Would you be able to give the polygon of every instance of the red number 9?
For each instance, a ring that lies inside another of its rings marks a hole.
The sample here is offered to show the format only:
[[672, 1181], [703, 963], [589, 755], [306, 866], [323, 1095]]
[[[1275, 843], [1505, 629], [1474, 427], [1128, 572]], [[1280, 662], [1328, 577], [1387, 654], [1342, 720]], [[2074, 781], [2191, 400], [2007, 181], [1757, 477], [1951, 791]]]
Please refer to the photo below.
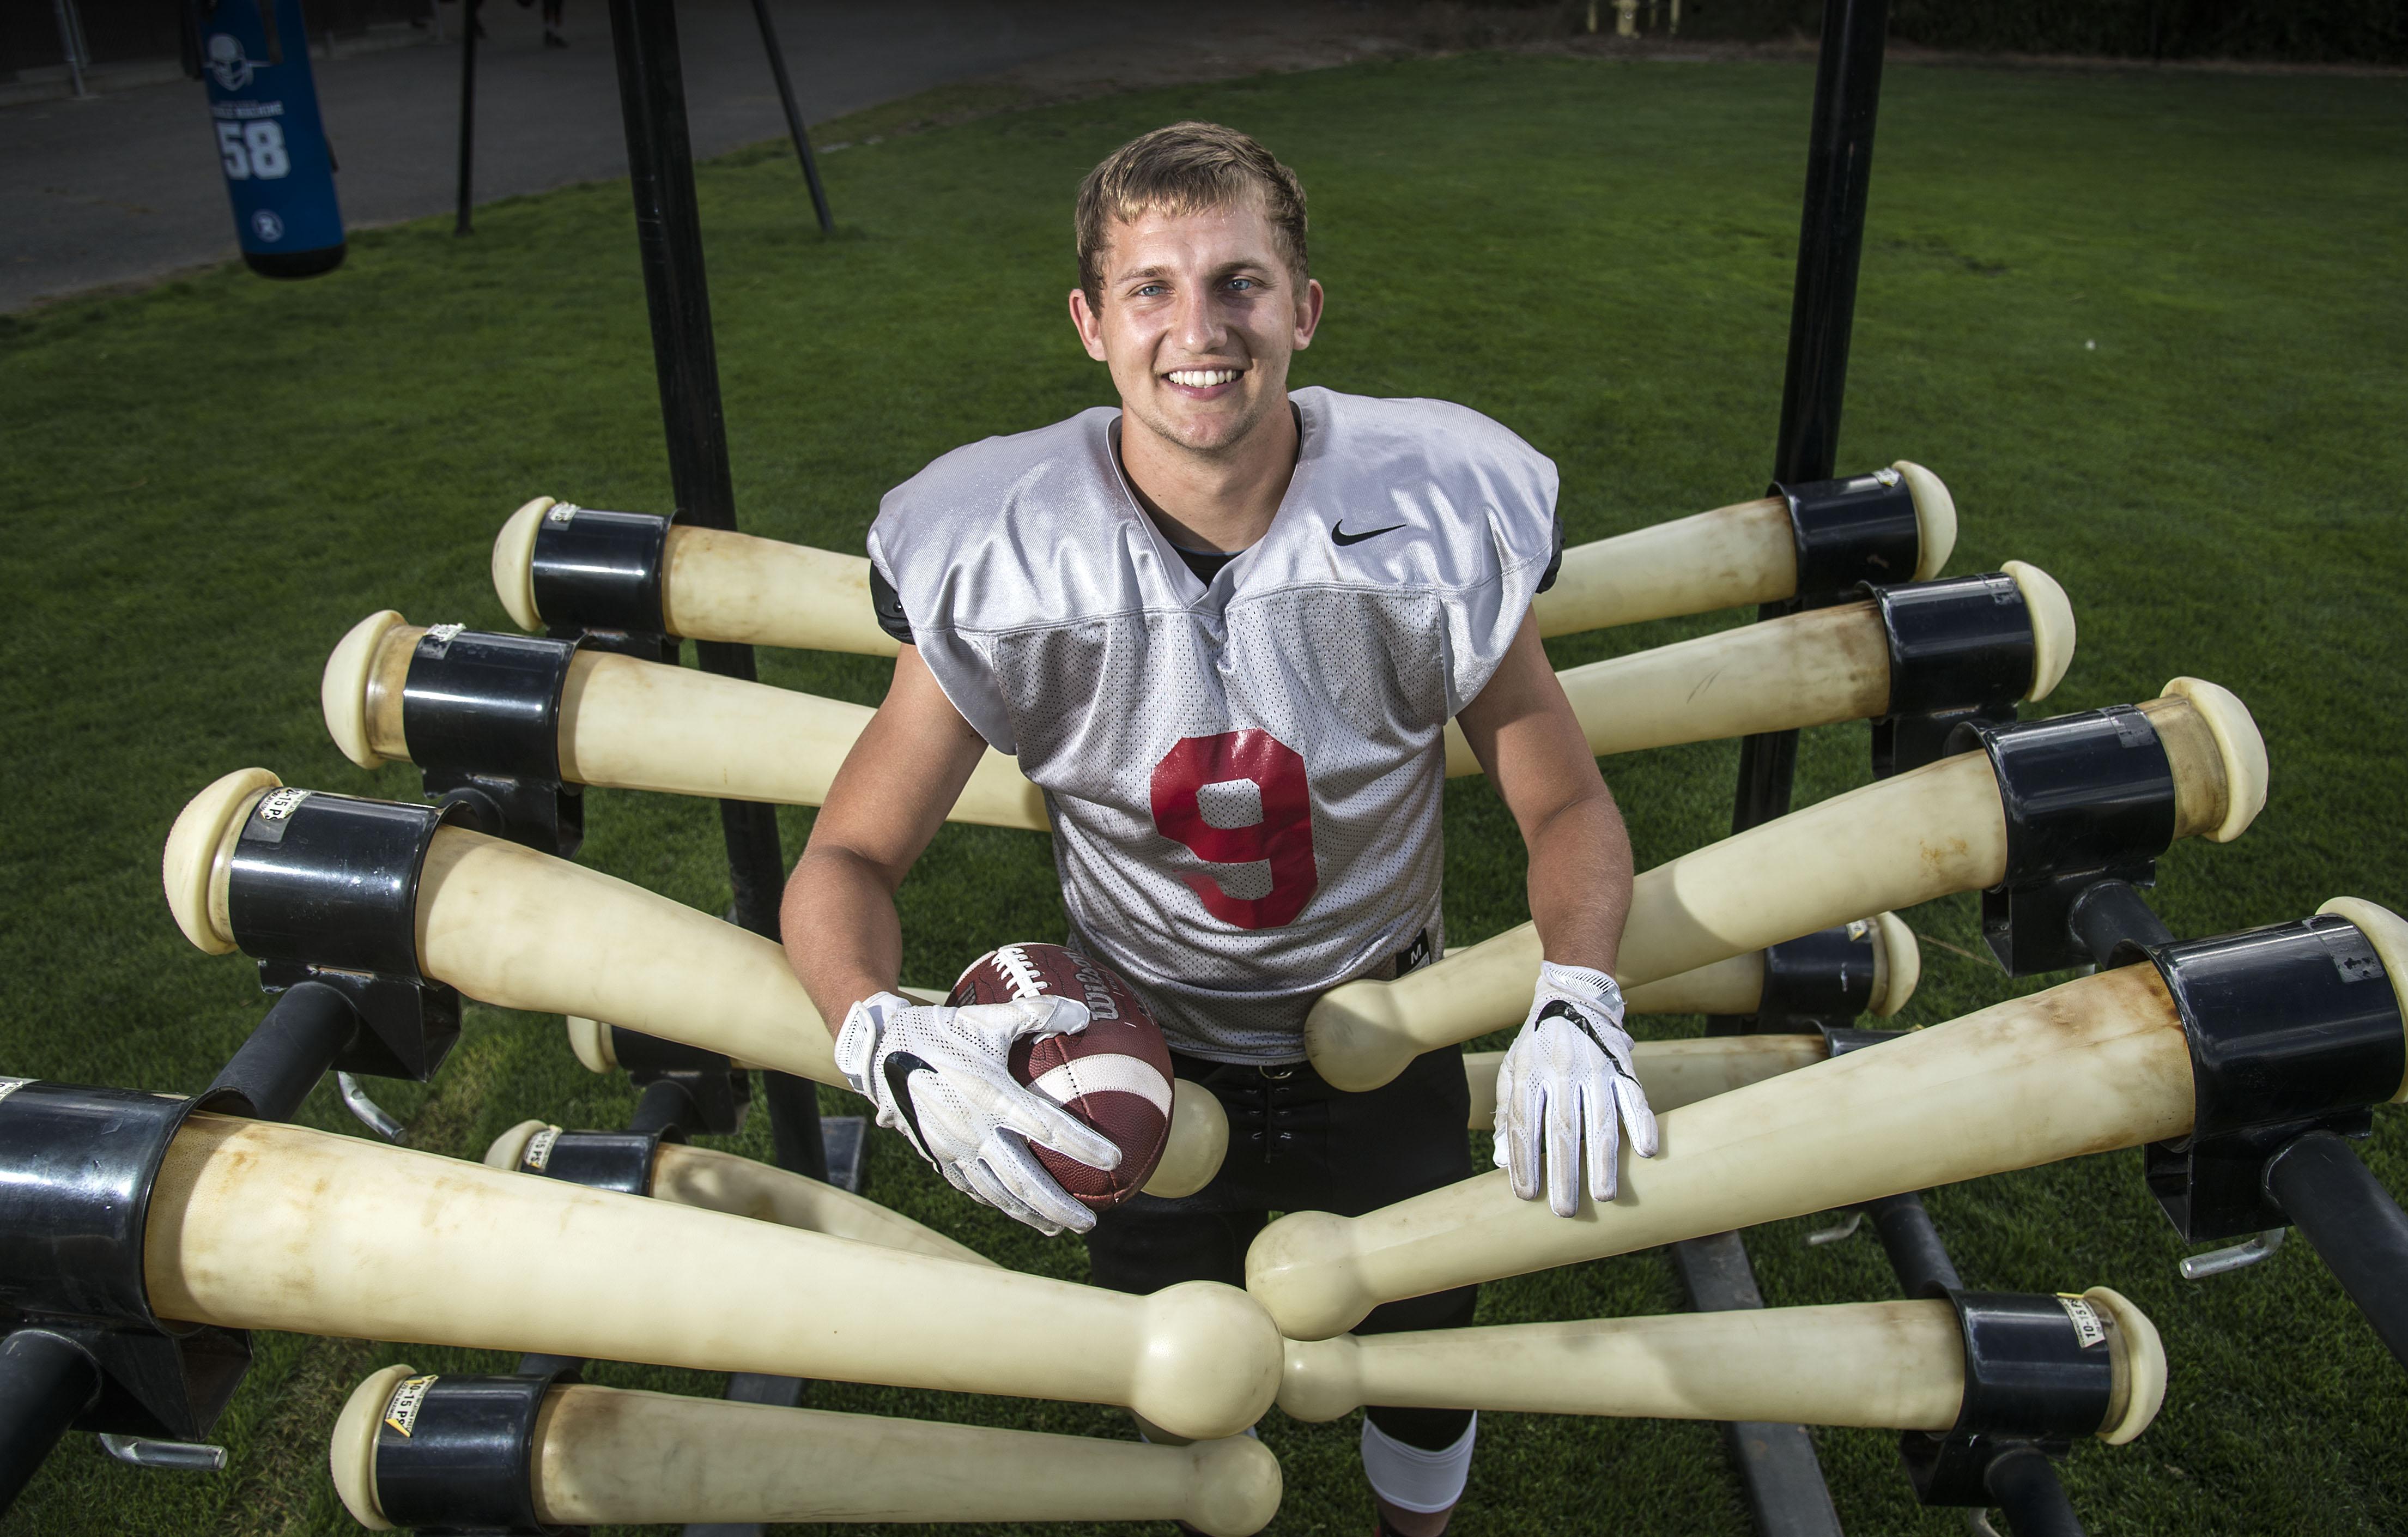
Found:
[[[1211, 915], [1244, 930], [1283, 927], [1297, 915], [1317, 888], [1317, 869], [1313, 854], [1309, 787], [1302, 756], [1263, 730], [1251, 729], [1181, 740], [1155, 767], [1150, 785], [1156, 829], [1209, 863], [1225, 864], [1268, 862], [1271, 889], [1259, 898], [1232, 898], [1215, 879], [1200, 875], [1181, 875]], [[1197, 795], [1202, 786], [1235, 781], [1251, 781], [1260, 793], [1261, 821], [1240, 827], [1218, 827], [1204, 820]]]

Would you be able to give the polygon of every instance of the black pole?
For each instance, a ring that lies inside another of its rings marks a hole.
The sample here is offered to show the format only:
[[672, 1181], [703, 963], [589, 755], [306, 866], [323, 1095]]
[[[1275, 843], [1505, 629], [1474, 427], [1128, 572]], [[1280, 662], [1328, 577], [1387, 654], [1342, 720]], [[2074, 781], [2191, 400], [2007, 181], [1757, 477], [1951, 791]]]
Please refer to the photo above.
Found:
[[2013, 1447], [1998, 1455], [1984, 1471], [1984, 1486], [2001, 1510], [2013, 1537], [2085, 1537], [2085, 1530], [2070, 1501], [2057, 1470], [2046, 1455], [2031, 1445]]
[[[1742, 1481], [1758, 1537], [1842, 1537], [1842, 1530], [1811, 1438], [1801, 1425], [1734, 1421], [1724, 1426], [1727, 1451]], [[1728, 1232], [1674, 1243], [1674, 1259], [1697, 1312], [1761, 1310], [1765, 1305], [1740, 1234]]]
[[810, 194], [821, 233], [833, 234], [834, 222], [767, 0], [752, 0], [752, 6], [790, 133]]
[[823, 1126], [818, 1113], [817, 1085], [812, 1081], [772, 1070], [763, 1070], [764, 1088], [771, 1122], [773, 1160], [782, 1168], [823, 1181], [829, 1180], [829, 1164]]
[[675, 1076], [662, 1076], [648, 1084], [640, 1092], [638, 1104], [626, 1129], [637, 1132], [665, 1131], [673, 1128], [700, 1128], [702, 1117], [692, 1095]]
[[1926, 1298], [1964, 1286], [1918, 1193], [1910, 1192], [1868, 1202], [1864, 1209], [1870, 1215], [1903, 1294], [1910, 1298]]
[[463, 8], [464, 25], [456, 194], [455, 236], [472, 234], [472, 182], [474, 108], [478, 21], [475, 12], [480, 0], [460, 0]]
[[275, 1121], [290, 1120], [359, 1027], [362, 1016], [344, 994], [322, 982], [301, 982], [286, 990], [204, 1093], [205, 1099], [225, 1091], [239, 1096], [254, 1117]]
[[[1826, 0], [1773, 479], [1789, 485], [1833, 477], [1860, 254], [1886, 22], [1887, 0]], [[1732, 829], [1739, 832], [1784, 814], [1789, 807], [1797, 751], [1796, 731], [1754, 735], [1743, 740]], [[1767, 605], [1758, 617], [1774, 617], [1798, 604]]]
[[2263, 1173], [2267, 1192], [2316, 1250], [2397, 1359], [2408, 1366], [2408, 1215], [2345, 1142], [2329, 1131], [2309, 1131], [2287, 1144], [2270, 1159]]
[[2074, 938], [2087, 950], [2101, 970], [2119, 964], [2119, 957], [2139, 958], [2125, 946], [2152, 946], [2172, 942], [2174, 936], [2129, 883], [2110, 877], [2094, 883], [2075, 896], [2069, 910], [2068, 925]]
[[63, 1336], [36, 1328], [12, 1332], [0, 1345], [0, 1514], [5, 1514], [72, 1424], [97, 1398], [102, 1381], [96, 1363], [83, 1348]]
[[[610, 0], [609, 12], [639, 245], [672, 485], [678, 514], [691, 525], [733, 530], [736, 526], [729, 459], [717, 368], [674, 12], [669, 0]], [[738, 926], [776, 940], [784, 871], [774, 807], [725, 799], [720, 805]], [[756, 677], [752, 649], [747, 645], [697, 641], [696, 653], [703, 669], [750, 682]], [[788, 1113], [817, 1114], [810, 1101], [788, 1100]]]
[[[1886, 21], [1886, 0], [1826, 0], [1774, 479], [1785, 482], [1828, 479], [1850, 331], [1877, 90]], [[1810, 1440], [1801, 1427], [1745, 1425], [1726, 1428], [1759, 1532], [1765, 1537], [1839, 1532], [1839, 1523]], [[1735, 833], [1778, 816], [1788, 809], [1798, 738], [1794, 731], [1747, 737], [1742, 742], [1733, 822]], [[1714, 1271], [1706, 1245], [1726, 1243], [1744, 1267], [1742, 1241], [1735, 1234], [1674, 1245], [1699, 1310], [1764, 1305], [1753, 1287], [1722, 1287], [1711, 1302], [1698, 1284]], [[1710, 1035], [1755, 1027], [1750, 1016], [1714, 1016], [1707, 1021]], [[1796, 605], [1766, 605], [1758, 618], [1774, 617]], [[1810, 438], [1799, 424], [1823, 424], [1820, 438]], [[1820, 454], [1810, 461], [1803, 452], [1810, 441]]]

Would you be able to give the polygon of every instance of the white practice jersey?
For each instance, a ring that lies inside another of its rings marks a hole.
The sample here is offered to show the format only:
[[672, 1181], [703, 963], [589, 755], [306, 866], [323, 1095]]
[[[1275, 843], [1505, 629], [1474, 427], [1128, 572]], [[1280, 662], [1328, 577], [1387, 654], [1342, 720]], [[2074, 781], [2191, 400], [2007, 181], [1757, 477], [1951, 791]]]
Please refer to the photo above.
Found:
[[1354, 396], [1309, 387], [1292, 395], [1302, 426], [1300, 459], [1266, 537], [1201, 582], [1142, 510], [1118, 466], [1118, 410], [1100, 407], [1036, 432], [987, 439], [945, 455], [885, 497], [867, 546], [936, 681], [972, 726], [1045, 792], [1073, 944], [1120, 972], [1152, 1005], [1174, 1050], [1213, 1060], [1271, 1064], [1302, 1060], [1304, 1014], [1326, 988], [1383, 970], [1425, 933], [1440, 943], [1443, 729], [1497, 668], [1557, 555], [1554, 464], [1497, 423], [1451, 402]]

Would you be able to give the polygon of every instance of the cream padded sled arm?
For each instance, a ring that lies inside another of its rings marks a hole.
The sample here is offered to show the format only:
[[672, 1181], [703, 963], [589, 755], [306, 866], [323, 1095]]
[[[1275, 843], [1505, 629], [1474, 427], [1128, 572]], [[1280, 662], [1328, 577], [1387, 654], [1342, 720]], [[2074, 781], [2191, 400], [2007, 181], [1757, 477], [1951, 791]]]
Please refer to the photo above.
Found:
[[[900, 648], [874, 621], [867, 558], [729, 531], [672, 524], [665, 542], [660, 602], [670, 633], [686, 639], [891, 656]], [[532, 633], [547, 628], [535, 600], [533, 553], [542, 517], [555, 506], [555, 498], [538, 496], [509, 518], [494, 545], [491, 567], [495, 593], [516, 625]]]
[[[1368, 1401], [1395, 1406], [1843, 1426], [1943, 1432], [1957, 1424], [1964, 1393], [1964, 1343], [1954, 1306], [1928, 1299], [1717, 1313], [1584, 1320], [1287, 1342], [1280, 1407], [1310, 1422], [1337, 1418]], [[2167, 1376], [2162, 1346], [2151, 1322], [2117, 1292], [2098, 1287], [2085, 1294], [2108, 1334], [2114, 1389], [2096, 1433], [2114, 1444], [2135, 1438], [2156, 1415]]]
[[[535, 1511], [546, 1524], [1182, 1521], [1212, 1537], [1250, 1537], [1273, 1519], [1283, 1492], [1278, 1460], [1260, 1442], [1243, 1436], [1181, 1445], [1159, 1445], [567, 1385], [552, 1388], [538, 1414], [531, 1458]], [[398, 1365], [373, 1374], [355, 1389], [337, 1421], [329, 1449], [335, 1486], [352, 1515], [370, 1530], [390, 1530], [376, 1490], [375, 1448], [380, 1420], [412, 1369]]]
[[[1796, 595], [1795, 538], [1784, 501], [1768, 496], [1688, 516], [1566, 550], [1555, 584], [1534, 604], [1544, 635], [1553, 636], [1777, 600]], [[670, 632], [689, 639], [891, 655], [899, 648], [874, 622], [867, 558], [729, 532], [672, 524], [665, 542], [661, 607]], [[491, 565], [494, 592], [516, 624], [531, 633], [546, 627], [534, 596], [532, 562], [538, 529], [555, 499], [538, 496], [513, 513], [495, 539]], [[1919, 554], [1913, 581], [1939, 574], [1953, 548], [1958, 527], [1953, 499], [1940, 478], [1919, 465], [1901, 460], [1892, 467], [1908, 483], [1918, 523]]]
[[[1542, 635], [1548, 637], [1780, 600], [1796, 595], [1797, 570], [1794, 535], [1784, 502], [1769, 496], [1567, 549], [1555, 583], [1533, 602]], [[1958, 527], [1953, 499], [1939, 478], [1922, 467], [1901, 460], [1892, 467], [1906, 479], [1915, 505], [1920, 538], [1919, 559], [1912, 580], [1924, 581], [1939, 574], [1953, 548]]]
[[[656, 1151], [649, 1196], [657, 1199], [970, 1264], [994, 1266], [988, 1257], [906, 1216], [844, 1189], [797, 1173], [718, 1150], [664, 1141]], [[562, 1129], [530, 1118], [507, 1130], [490, 1145], [481, 1160], [486, 1167], [515, 1171], [530, 1142], [539, 1132]]]
[[[1658, 1113], [1827, 1060], [1828, 1053], [1822, 1036], [1750, 1034], [1674, 1041], [1636, 1041], [1633, 1062], [1651, 1108]], [[1468, 1128], [1487, 1131], [1494, 1127], [1497, 1081], [1504, 1051], [1465, 1054], [1465, 1068], [1471, 1093]]]
[[[622, 655], [582, 651], [570, 660], [559, 711], [557, 750], [562, 776], [572, 783], [797, 805], [822, 805], [839, 768], [874, 712], [870, 708]], [[1598, 755], [1870, 717], [1885, 711], [1891, 694], [1885, 635], [1875, 606], [1866, 601], [1794, 615], [1567, 670], [1558, 675]], [[409, 758], [402, 701], [411, 656], [425, 630], [385, 610], [360, 622], [333, 651], [322, 674], [322, 710], [331, 737], [351, 760], [366, 768]], [[948, 815], [952, 821], [1045, 831], [1051, 827], [1041, 792], [1020, 773], [1013, 758], [987, 750]], [[2009, 563], [2031, 610], [2039, 643], [2029, 698], [2044, 697], [2060, 676], [2072, 649], [2072, 615], [2056, 583], [2035, 568]], [[1448, 775], [1458, 778], [1482, 771], [1459, 728], [1450, 722], [1445, 734]]]
[[1281, 1341], [1262, 1309], [1233, 1286], [1193, 1282], [1141, 1298], [878, 1246], [640, 1197], [607, 1192], [292, 1126], [195, 1113], [168, 1149], [148, 1208], [144, 1260], [149, 1300], [163, 1319], [545, 1354], [1123, 1405], [1184, 1436], [1209, 1440], [1242, 1431], [1273, 1399], [1281, 1367]]
[[[1633, 1061], [1651, 1107], [1658, 1113], [1822, 1061], [1828, 1055], [1822, 1036], [1751, 1033], [1734, 1036], [1636, 1042]], [[1765, 965], [1763, 951], [1753, 952], [1631, 989], [1625, 997], [1629, 1014], [1666, 1013], [1752, 1014], [1761, 1005]], [[1884, 912], [1865, 922], [1873, 941], [1873, 980], [1866, 1012], [1879, 1018], [1895, 1014], [1912, 998], [1920, 975], [1919, 945], [1912, 930], [1893, 913]], [[1496, 1085], [1504, 1052], [1465, 1053], [1465, 1068], [1470, 1090], [1469, 1128], [1484, 1131], [1494, 1126]]]
[[[1248, 1286], [1292, 1339], [1321, 1339], [1347, 1330], [1375, 1304], [2045, 1163], [2185, 1136], [2195, 1113], [2189, 1049], [2181, 1016], [2155, 966], [2115, 969], [1671, 1111], [1658, 1117], [1660, 1150], [1654, 1159], [1624, 1159], [1617, 1199], [1559, 1219], [1542, 1202], [1515, 1200], [1499, 1171], [1352, 1219], [1318, 1213], [1292, 1214], [1264, 1228], [1248, 1252]], [[2394, 953], [2408, 964], [2408, 925], [2368, 903], [2333, 903], [2328, 909], [2358, 926], [2388, 965]], [[2405, 970], [2389, 972], [2393, 989], [2408, 985]]]
[[[1627, 989], [1875, 912], [1997, 884], [2007, 869], [2007, 834], [1998, 784], [1985, 754], [1969, 752], [1811, 805], [1660, 866], [1639, 876], [1621, 945], [1619, 977]], [[1518, 1023], [1527, 1009], [1541, 955], [1535, 927], [1527, 923], [1393, 982], [1354, 982], [1325, 993], [1307, 1016], [1307, 1048], [1317, 1070], [1338, 1087], [1361, 1091], [1386, 1083], [1417, 1055]], [[2176, 837], [2236, 838], [2264, 805], [2267, 779], [2263, 743], [2243, 705], [2225, 689], [2198, 680], [2176, 679], [2162, 697], [2141, 705], [2161, 740], [2176, 783]]]
[[[582, 649], [570, 661], [559, 710], [558, 755], [563, 779], [580, 784], [809, 806], [821, 805], [843, 761], [874, 712], [870, 708], [684, 668]], [[410, 758], [404, 725], [404, 687], [411, 656], [425, 630], [385, 610], [357, 624], [330, 654], [322, 675], [322, 710], [331, 736], [347, 756], [365, 768]], [[988, 749], [948, 815], [953, 821], [1043, 831], [1050, 828], [1040, 791], [1021, 774], [1013, 759]]]
[[[1887, 634], [1878, 607], [1869, 600], [1791, 614], [1564, 670], [1557, 675], [1595, 755], [1606, 756], [1647, 749], [1872, 718], [1887, 712], [1893, 694]], [[2034, 642], [2032, 672], [2022, 699], [2037, 702], [2051, 694], [2072, 659], [2076, 631], [2071, 609], [2060, 586], [2038, 567], [2011, 560], [2004, 568], [2025, 598]], [[1481, 769], [1459, 728], [1451, 723], [1446, 733], [1449, 777], [1477, 774]]]
[[[435, 832], [420, 875], [416, 918], [419, 962], [424, 974], [495, 1007], [595, 1018], [841, 1088], [831, 1037], [776, 942], [607, 874], [488, 836], [447, 826]], [[202, 948], [219, 954], [235, 948], [227, 903], [234, 844], [256, 799], [278, 782], [264, 769], [228, 774], [194, 797], [170, 833], [164, 867], [170, 904], [184, 933]], [[1169, 1195], [1191, 1193], [1217, 1169], [1226, 1142], [1226, 1119], [1209, 1092], [1176, 1085], [1169, 1142], [1149, 1189]]]

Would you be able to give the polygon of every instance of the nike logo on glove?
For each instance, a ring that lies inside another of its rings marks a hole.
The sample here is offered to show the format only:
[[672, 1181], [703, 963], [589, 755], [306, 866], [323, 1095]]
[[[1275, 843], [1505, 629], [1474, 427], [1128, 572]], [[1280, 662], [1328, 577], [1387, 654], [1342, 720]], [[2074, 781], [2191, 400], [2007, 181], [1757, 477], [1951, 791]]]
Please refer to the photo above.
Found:
[[1396, 524], [1359, 533], [1350, 534], [1343, 530], [1342, 520], [1331, 525], [1331, 537], [1334, 544], [1340, 547], [1346, 547], [1404, 527], [1404, 524]]
[[[1588, 1039], [1602, 1050], [1606, 1050], [1605, 1043], [1599, 1036], [1595, 1023], [1584, 1011], [1564, 999], [1559, 998], [1549, 1001], [1539, 1013], [1536, 1019], [1540, 1022], [1555, 1018], [1568, 1019]], [[1607, 1049], [1608, 1059], [1612, 1062], [1612, 1053]]]
[[889, 1055], [881, 1069], [898, 1112], [907, 1124], [910, 1139], [924, 1157], [930, 1157], [929, 1145], [920, 1128], [916, 1106], [909, 1087], [910, 1075], [918, 1071], [935, 1071], [934, 1068], [924, 1059], [911, 1053], [899, 1051]]

